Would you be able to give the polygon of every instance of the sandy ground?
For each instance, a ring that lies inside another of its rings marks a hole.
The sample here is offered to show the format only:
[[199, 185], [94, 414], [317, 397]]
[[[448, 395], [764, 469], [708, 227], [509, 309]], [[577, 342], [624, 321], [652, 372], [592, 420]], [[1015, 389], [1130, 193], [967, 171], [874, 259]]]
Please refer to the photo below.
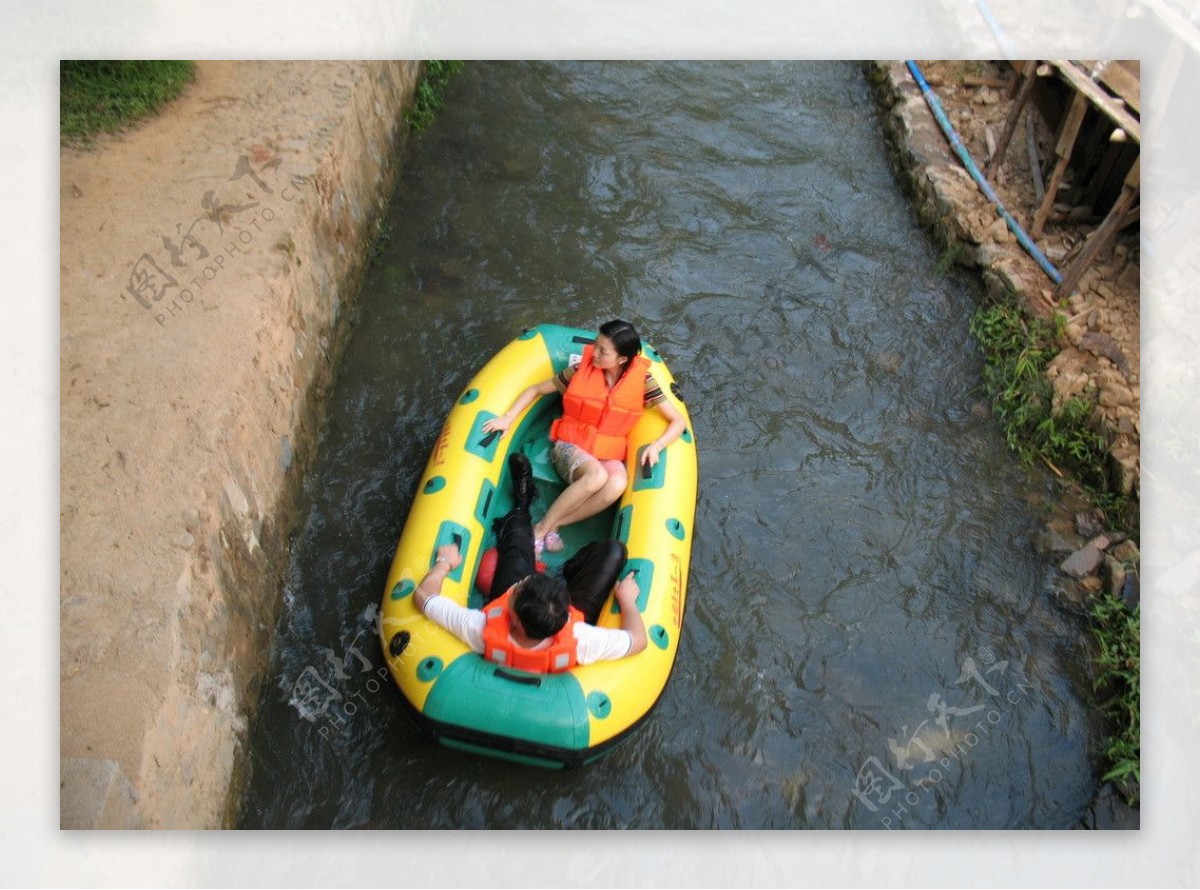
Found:
[[156, 117], [87, 151], [64, 149], [61, 155], [61, 595], [60, 618], [62, 825], [76, 827], [205, 827], [228, 824], [241, 749], [273, 620], [291, 501], [335, 350], [342, 307], [353, 301], [377, 209], [389, 194], [389, 171], [403, 132], [400, 115], [415, 82], [416, 63], [200, 62], [195, 83]]

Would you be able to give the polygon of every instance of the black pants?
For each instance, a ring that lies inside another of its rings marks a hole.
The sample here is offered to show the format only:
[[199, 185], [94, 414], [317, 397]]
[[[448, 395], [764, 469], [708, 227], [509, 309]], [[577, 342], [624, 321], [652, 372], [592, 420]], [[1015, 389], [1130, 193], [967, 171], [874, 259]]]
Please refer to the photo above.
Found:
[[[618, 580], [618, 575], [627, 558], [626, 546], [619, 541], [609, 539], [587, 543], [562, 566], [562, 575], [569, 591], [571, 605], [580, 610], [588, 623], [595, 624], [605, 601]], [[513, 585], [536, 572], [532, 521], [528, 510], [517, 507], [498, 520], [494, 526], [497, 536], [497, 563], [490, 594], [485, 602], [501, 595]]]

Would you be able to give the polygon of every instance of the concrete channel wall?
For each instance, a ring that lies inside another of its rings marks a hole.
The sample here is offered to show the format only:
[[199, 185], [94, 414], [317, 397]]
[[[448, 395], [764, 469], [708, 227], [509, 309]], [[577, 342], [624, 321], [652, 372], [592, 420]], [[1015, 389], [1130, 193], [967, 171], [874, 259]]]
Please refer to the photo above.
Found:
[[275, 623], [301, 480], [314, 449], [322, 404], [357, 295], [379, 214], [389, 199], [406, 129], [401, 119], [419, 78], [419, 62], [199, 62], [196, 81], [155, 119], [86, 151], [63, 149], [61, 161], [60, 508], [60, 823], [63, 828], [212, 828], [232, 825], [245, 776], [246, 743]]

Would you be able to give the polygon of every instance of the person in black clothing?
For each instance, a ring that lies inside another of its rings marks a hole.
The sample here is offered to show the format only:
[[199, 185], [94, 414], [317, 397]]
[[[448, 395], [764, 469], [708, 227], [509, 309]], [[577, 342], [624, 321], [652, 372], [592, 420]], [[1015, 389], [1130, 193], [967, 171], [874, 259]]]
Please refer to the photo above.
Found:
[[[494, 522], [497, 539], [497, 562], [490, 591], [485, 597], [485, 604], [501, 595], [514, 584], [536, 573], [533, 526], [529, 509], [536, 492], [530, 462], [524, 454], [515, 451], [509, 458], [515, 504], [509, 512]], [[613, 538], [587, 543], [562, 566], [561, 574], [569, 592], [570, 604], [583, 613], [586, 622], [595, 625], [605, 602], [617, 581], [618, 575], [627, 558], [627, 549], [623, 543]]]

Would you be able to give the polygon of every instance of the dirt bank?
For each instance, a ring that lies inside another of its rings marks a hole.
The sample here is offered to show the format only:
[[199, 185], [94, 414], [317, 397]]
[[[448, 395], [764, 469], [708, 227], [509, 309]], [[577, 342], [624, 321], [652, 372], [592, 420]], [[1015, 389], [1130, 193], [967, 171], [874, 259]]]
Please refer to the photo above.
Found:
[[229, 824], [236, 799], [244, 741], [272, 631], [297, 490], [313, 446], [320, 407], [356, 295], [378, 214], [390, 194], [393, 168], [405, 134], [402, 115], [419, 75], [416, 62], [200, 62], [195, 83], [156, 118], [121, 136], [103, 138], [93, 151], [63, 150], [61, 158], [61, 513], [60, 710], [62, 827], [215, 827]]
[[[1124, 230], [1099, 254], [1063, 307], [1053, 298], [1054, 283], [1020, 245], [952, 151], [903, 62], [878, 62], [867, 65], [881, 107], [894, 165], [915, 202], [919, 216], [938, 242], [959, 264], [977, 272], [993, 297], [1013, 293], [1035, 314], [1046, 318], [1059, 311], [1065, 318], [1063, 348], [1047, 370], [1057, 403], [1074, 395], [1094, 393], [1097, 413], [1110, 432], [1109, 473], [1114, 492], [1137, 495], [1140, 491], [1140, 255], [1137, 227]], [[1006, 63], [933, 61], [920, 64], [974, 161], [982, 168], [988, 155], [987, 143], [1001, 134], [1013, 101], [1006, 88], [987, 83], [1012, 79], [1012, 67]], [[1007, 209], [1028, 231], [1038, 205], [1027, 153], [1014, 143], [992, 184]], [[1049, 226], [1036, 244], [1052, 262], [1061, 261], [1096, 225], [1063, 221]], [[1053, 147], [1054, 134], [1039, 120], [1039, 142]]]

